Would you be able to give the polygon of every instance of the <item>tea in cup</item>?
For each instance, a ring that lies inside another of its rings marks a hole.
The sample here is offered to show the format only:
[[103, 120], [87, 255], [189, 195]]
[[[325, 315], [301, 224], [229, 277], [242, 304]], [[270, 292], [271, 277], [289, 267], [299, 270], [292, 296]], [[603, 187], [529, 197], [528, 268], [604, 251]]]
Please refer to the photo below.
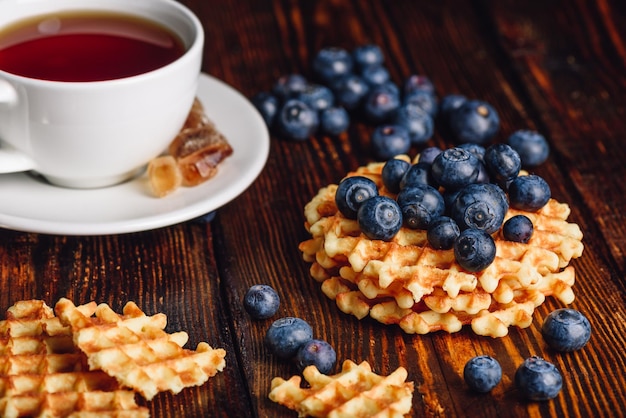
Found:
[[132, 177], [142, 170], [146, 163], [166, 149], [183, 124], [195, 98], [201, 66], [204, 37], [202, 26], [195, 15], [183, 5], [172, 0], [2, 0], [0, 6], [0, 173], [34, 170], [55, 185], [78, 188], [101, 187], [116, 184]]

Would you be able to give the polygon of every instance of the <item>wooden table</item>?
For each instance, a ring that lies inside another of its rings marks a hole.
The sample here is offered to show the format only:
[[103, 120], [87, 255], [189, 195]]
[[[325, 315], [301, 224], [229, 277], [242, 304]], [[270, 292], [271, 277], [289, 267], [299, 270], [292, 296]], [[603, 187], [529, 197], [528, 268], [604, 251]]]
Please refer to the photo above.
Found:
[[[211, 224], [185, 223], [150, 231], [106, 236], [64, 236], [0, 230], [0, 311], [21, 299], [40, 298], [52, 305], [62, 296], [81, 304], [93, 300], [119, 308], [132, 299], [149, 313], [165, 312], [169, 319], [168, 330], [188, 330], [192, 347], [202, 340], [227, 350], [227, 368], [201, 387], [187, 389], [175, 396], [165, 392], [147, 404], [153, 417], [293, 417], [297, 414], [267, 400], [272, 376], [290, 377], [295, 371], [292, 366], [271, 356], [262, 341], [271, 320], [252, 321], [242, 307], [243, 294], [252, 284], [267, 283], [275, 288], [283, 300], [277, 316], [300, 316], [312, 325], [315, 335], [332, 343], [340, 359], [367, 360], [378, 374], [386, 374], [404, 365], [416, 387], [413, 400], [413, 416], [544, 416], [575, 417], [624, 416], [626, 409], [626, 215], [626, 9], [620, 0], [435, 2], [395, 1], [228, 1], [184, 0], [205, 25], [207, 42], [203, 70], [249, 96], [269, 88], [281, 74], [300, 73], [310, 77], [312, 56], [324, 45], [351, 48], [370, 41], [383, 48], [393, 80], [399, 81], [411, 74], [429, 75], [440, 94], [457, 93], [491, 102], [500, 114], [502, 125], [497, 142], [518, 128], [536, 129], [546, 136], [552, 149], [548, 161], [535, 170], [549, 182], [554, 197], [572, 206], [570, 221], [578, 223], [584, 233], [584, 256], [572, 262], [578, 272], [573, 307], [583, 312], [592, 323], [593, 335], [586, 348], [564, 355], [548, 349], [539, 332], [543, 318], [562, 304], [549, 297], [536, 311], [531, 327], [513, 330], [504, 338], [477, 337], [468, 329], [454, 334], [408, 335], [395, 326], [384, 326], [371, 319], [358, 320], [339, 311], [309, 275], [309, 265], [303, 261], [297, 245], [308, 236], [304, 227], [303, 206], [326, 184], [338, 182], [346, 172], [373, 160], [368, 144], [371, 127], [355, 121], [347, 134], [336, 138], [320, 136], [298, 143], [272, 137], [268, 164], [250, 188], [220, 210]], [[555, 363], [565, 377], [560, 396], [549, 402], [525, 402], [512, 384], [515, 368], [529, 355], [540, 355]], [[503, 364], [503, 382], [489, 395], [472, 394], [462, 380], [462, 368], [469, 357], [490, 353]], [[437, 133], [428, 144], [449, 147], [451, 143]]]

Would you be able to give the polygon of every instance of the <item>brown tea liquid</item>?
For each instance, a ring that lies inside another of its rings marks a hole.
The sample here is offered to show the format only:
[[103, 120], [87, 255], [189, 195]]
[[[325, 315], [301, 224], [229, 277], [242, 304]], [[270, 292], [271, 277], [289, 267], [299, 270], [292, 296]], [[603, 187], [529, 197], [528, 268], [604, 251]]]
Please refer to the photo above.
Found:
[[155, 22], [133, 16], [115, 13], [91, 12], [67, 12], [30, 18], [0, 30], [0, 70], [31, 78], [58, 81], [79, 82], [100, 81], [122, 78], [136, 75], [160, 68], [174, 61], [184, 54], [185, 48], [180, 38], [170, 30]]

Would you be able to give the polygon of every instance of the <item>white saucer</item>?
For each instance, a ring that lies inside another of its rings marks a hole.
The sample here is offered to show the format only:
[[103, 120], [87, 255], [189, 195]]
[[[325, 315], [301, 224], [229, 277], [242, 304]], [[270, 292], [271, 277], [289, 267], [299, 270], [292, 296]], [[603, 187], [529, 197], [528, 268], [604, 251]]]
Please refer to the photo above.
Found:
[[85, 190], [69, 189], [53, 186], [28, 173], [0, 174], [0, 227], [29, 232], [71, 235], [101, 235], [134, 232], [152, 229], [183, 222], [219, 208], [240, 195], [257, 177], [265, 165], [269, 152], [269, 133], [261, 116], [246, 98], [228, 85], [203, 73], [199, 81], [198, 97], [205, 107], [206, 112], [228, 139], [235, 152], [220, 164], [218, 175], [196, 187], [182, 187], [171, 195], [158, 199], [150, 193], [146, 173], [126, 183], [106, 188]]

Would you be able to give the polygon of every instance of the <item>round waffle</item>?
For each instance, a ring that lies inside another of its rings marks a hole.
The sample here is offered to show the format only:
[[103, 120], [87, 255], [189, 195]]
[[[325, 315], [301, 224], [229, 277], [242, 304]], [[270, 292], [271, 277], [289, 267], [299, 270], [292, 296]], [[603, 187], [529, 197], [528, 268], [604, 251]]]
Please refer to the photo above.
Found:
[[[428, 244], [425, 231], [403, 227], [391, 241], [371, 240], [361, 233], [357, 221], [346, 218], [338, 211], [335, 201], [336, 185], [332, 184], [323, 188], [305, 207], [305, 227], [312, 237], [299, 245], [305, 261], [311, 262], [311, 277], [321, 282], [323, 292], [337, 303], [339, 309], [360, 319], [368, 315], [384, 324], [397, 324], [408, 333], [427, 333], [439, 330], [457, 332], [465, 325], [470, 325], [476, 334], [497, 337], [506, 335], [510, 326], [526, 327], [530, 325], [535, 308], [543, 303], [546, 297], [553, 296], [567, 305], [573, 301], [574, 268], [568, 264], [571, 260], [581, 256], [583, 251], [582, 233], [578, 225], [566, 222], [570, 212], [569, 206], [552, 199], [536, 213], [510, 209], [504, 219], [521, 214], [531, 219], [535, 231], [527, 243], [506, 241], [499, 230], [493, 234], [496, 245], [496, 258], [492, 264], [482, 271], [472, 272], [463, 269], [455, 260], [453, 250], [436, 250]], [[372, 163], [348, 174], [368, 177], [378, 185], [380, 194], [395, 198], [382, 184], [381, 173], [384, 163]]]

